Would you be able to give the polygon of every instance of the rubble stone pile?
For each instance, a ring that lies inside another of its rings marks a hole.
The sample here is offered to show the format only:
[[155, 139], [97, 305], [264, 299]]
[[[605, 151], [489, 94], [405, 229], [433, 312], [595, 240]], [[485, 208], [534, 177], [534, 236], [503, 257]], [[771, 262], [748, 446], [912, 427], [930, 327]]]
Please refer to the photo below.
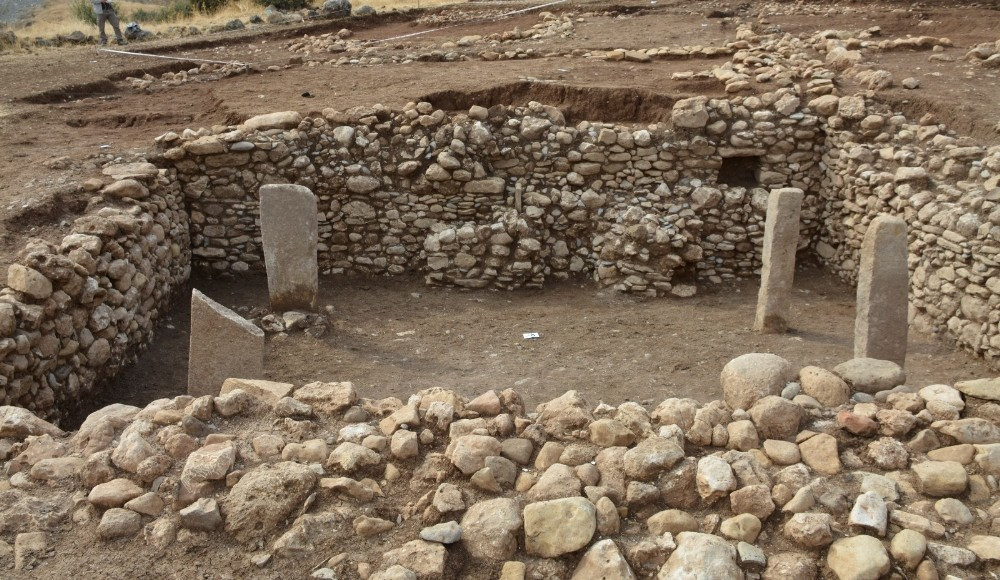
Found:
[[893, 571], [899, 578], [986, 578], [1000, 560], [1000, 383], [995, 378], [924, 386], [907, 385], [901, 367], [887, 361], [853, 359], [831, 370], [796, 366], [776, 355], [753, 353], [734, 358], [720, 373], [724, 400], [666, 399], [650, 410], [636, 403], [592, 406], [573, 390], [528, 412], [517, 392], [492, 390], [470, 400], [438, 387], [402, 399], [363, 399], [350, 382], [293, 384], [228, 378], [218, 395], [157, 400], [142, 409], [118, 404], [94, 412], [75, 433], [66, 433], [20, 408], [0, 406], [0, 565], [43, 573], [48, 559], [62, 557], [48, 548], [75, 534], [100, 537], [98, 549], [167, 556], [193, 550], [226, 553], [239, 575], [272, 573], [320, 578], [713, 578], [880, 578]]

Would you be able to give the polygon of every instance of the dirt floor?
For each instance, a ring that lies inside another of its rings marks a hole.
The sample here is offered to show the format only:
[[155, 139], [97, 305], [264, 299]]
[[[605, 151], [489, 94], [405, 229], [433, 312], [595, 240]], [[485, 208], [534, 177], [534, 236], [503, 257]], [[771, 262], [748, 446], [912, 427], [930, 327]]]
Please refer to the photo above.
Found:
[[[690, 299], [644, 299], [619, 294], [584, 281], [551, 285], [540, 291], [473, 291], [427, 287], [418, 279], [367, 280], [335, 278], [322, 279], [320, 307], [333, 306], [329, 333], [317, 339], [298, 331], [285, 335], [268, 335], [264, 378], [301, 385], [313, 381], [353, 381], [361, 397], [376, 399], [393, 396], [403, 400], [420, 389], [445, 386], [469, 398], [490, 389], [516, 388], [530, 408], [575, 388], [591, 403], [637, 401], [651, 409], [668, 397], [690, 397], [705, 402], [722, 397], [718, 374], [729, 360], [747, 352], [774, 352], [798, 366], [816, 365], [829, 369], [853, 356], [854, 290], [818, 268], [809, 267], [798, 274], [792, 312], [793, 330], [783, 335], [762, 335], [751, 331], [757, 293], [757, 281], [702, 289], [702, 294]], [[151, 349], [77, 415], [80, 422], [88, 412], [117, 401], [142, 407], [150, 401], [186, 393], [189, 318], [187, 296], [180, 298]], [[913, 331], [910, 337], [907, 364], [908, 384], [923, 386], [991, 375], [986, 365], [932, 337]], [[194, 281], [194, 286], [221, 303], [247, 315], [267, 310], [266, 279], [257, 278], [237, 283], [224, 279]], [[525, 341], [523, 332], [538, 332], [542, 338]]]

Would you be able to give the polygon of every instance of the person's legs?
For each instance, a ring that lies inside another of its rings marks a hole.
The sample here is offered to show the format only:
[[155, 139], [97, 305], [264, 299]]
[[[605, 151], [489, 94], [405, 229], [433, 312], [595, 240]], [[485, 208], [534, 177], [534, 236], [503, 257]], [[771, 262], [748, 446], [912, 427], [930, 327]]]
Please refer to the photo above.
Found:
[[125, 40], [119, 27], [119, 20], [116, 13], [112, 11], [108, 15], [108, 19], [115, 33], [117, 44], [124, 44]]
[[99, 29], [99, 41], [100, 45], [107, 45], [106, 25], [107, 19], [107, 14], [102, 13], [97, 15], [97, 25]]

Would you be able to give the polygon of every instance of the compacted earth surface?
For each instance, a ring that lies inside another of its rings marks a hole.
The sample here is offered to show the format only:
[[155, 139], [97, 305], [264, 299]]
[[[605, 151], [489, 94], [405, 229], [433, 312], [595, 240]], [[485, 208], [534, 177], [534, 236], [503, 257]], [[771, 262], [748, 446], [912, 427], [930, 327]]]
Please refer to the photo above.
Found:
[[[352, 381], [361, 397], [378, 398], [393, 396], [404, 400], [413, 392], [434, 387], [446, 388], [468, 397], [490, 389], [516, 388], [530, 408], [574, 388], [593, 404], [634, 401], [653, 409], [664, 397], [689, 397], [704, 402], [721, 397], [719, 373], [726, 362], [745, 352], [775, 352], [799, 364], [831, 368], [853, 357], [854, 289], [812, 265], [799, 271], [792, 306], [792, 328], [787, 334], [761, 334], [751, 330], [758, 292], [756, 281], [718, 287], [688, 299], [644, 299], [602, 289], [584, 280], [551, 285], [541, 290], [481, 291], [426, 287], [421, 279], [323, 278], [319, 303], [325, 319], [321, 336], [299, 330], [268, 335], [264, 370], [268, 379], [302, 384], [317, 380]], [[180, 299], [149, 350], [78, 413], [79, 421], [92, 411], [117, 401], [141, 407], [152, 400], [186, 393], [188, 342], [188, 300]], [[991, 371], [983, 362], [957, 351], [935, 337], [912, 331], [909, 342], [905, 373], [912, 384], [946, 383], [989, 375]], [[266, 278], [194, 280], [192, 286], [247, 317], [259, 321], [268, 311]], [[523, 334], [537, 331], [539, 339], [525, 339]]]
[[[911, 332], [905, 369], [865, 362], [839, 366], [852, 357], [854, 290], [816, 267], [803, 266], [797, 276], [788, 333], [768, 336], [751, 332], [757, 281], [705, 287], [689, 299], [639, 299], [579, 280], [512, 292], [429, 288], [419, 278], [323, 278], [319, 311], [300, 329], [268, 333], [264, 373], [271, 382], [234, 382], [218, 397], [185, 397], [189, 295], [182, 293], [149, 349], [64, 425], [54, 426], [13, 407], [0, 407], [0, 575], [5, 577], [266, 578], [840, 578], [994, 578], [1000, 556], [1000, 387], [987, 366], [931, 336]], [[915, 120], [927, 115], [986, 145], [998, 144], [998, 68], [984, 65], [1000, 37], [995, 3], [658, 2], [569, 2], [504, 17], [533, 4], [484, 2], [358, 18], [327, 19], [132, 45], [142, 56], [77, 48], [0, 54], [0, 265], [4, 268], [31, 237], [58, 239], [91, 201], [80, 183], [100, 175], [103, 164], [142, 157], [162, 132], [239, 123], [257, 114], [426, 101], [445, 110], [539, 101], [560, 107], [569, 122], [596, 120], [641, 125], [669, 119], [672, 102], [691, 95], [724, 96], [728, 86], [709, 72], [731, 58], [721, 50], [748, 26], [758, 34], [814, 35], [830, 30], [873, 40], [928, 36], [938, 40], [912, 49], [864, 50], [864, 59], [898, 81], [876, 91], [849, 75], [836, 78], [841, 94], [861, 92]], [[210, 278], [195, 274], [190, 285], [261, 325], [269, 313], [263, 278]], [[683, 57], [643, 58], [637, 50], [672, 48]], [[512, 41], [496, 53], [484, 38], [494, 34]], [[769, 90], [750, 79], [747, 94]]]

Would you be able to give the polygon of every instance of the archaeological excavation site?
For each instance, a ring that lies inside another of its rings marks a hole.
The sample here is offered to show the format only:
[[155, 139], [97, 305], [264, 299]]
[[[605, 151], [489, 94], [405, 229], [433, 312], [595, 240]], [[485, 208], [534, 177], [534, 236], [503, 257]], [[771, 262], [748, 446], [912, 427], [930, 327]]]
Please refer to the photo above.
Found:
[[228, 30], [135, 42], [118, 52], [72, 47], [0, 51], [0, 266], [7, 272], [0, 302], [0, 578], [668, 580], [1000, 579], [1000, 7], [994, 2], [724, 2], [562, 0], [555, 2], [482, 2], [289, 11]]

